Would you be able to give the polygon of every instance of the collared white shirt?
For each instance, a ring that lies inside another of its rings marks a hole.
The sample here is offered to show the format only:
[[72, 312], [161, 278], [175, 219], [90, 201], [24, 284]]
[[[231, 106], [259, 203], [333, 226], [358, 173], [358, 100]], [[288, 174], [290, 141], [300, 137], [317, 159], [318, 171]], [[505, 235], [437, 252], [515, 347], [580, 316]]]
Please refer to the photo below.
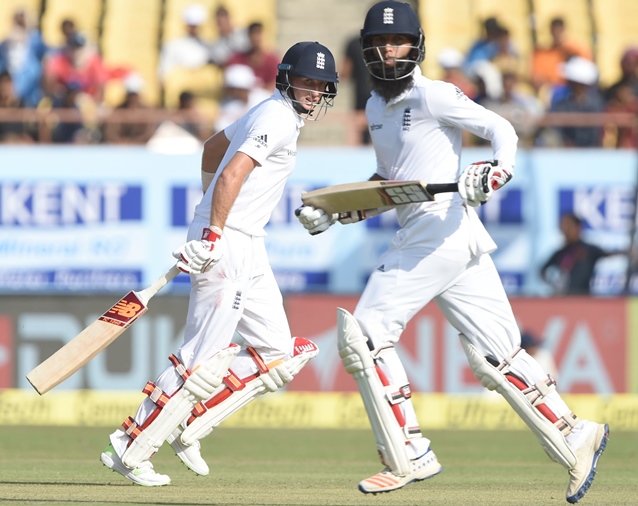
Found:
[[219, 176], [236, 152], [240, 151], [251, 157], [259, 164], [247, 177], [243, 184], [227, 219], [225, 226], [253, 236], [265, 236], [264, 226], [268, 223], [273, 210], [281, 198], [287, 181], [295, 166], [297, 150], [297, 142], [300, 130], [304, 123], [300, 116], [293, 110], [290, 101], [282, 95], [278, 89], [272, 96], [256, 106], [240, 119], [223, 130], [230, 142], [229, 146], [212, 183], [195, 211], [196, 217], [206, 220], [210, 218], [213, 191]]
[[[508, 121], [474, 102], [453, 85], [442, 81], [437, 81], [425, 78], [418, 67], [414, 70], [414, 84], [400, 96], [387, 102], [374, 92], [366, 104], [366, 115], [377, 158], [377, 174], [390, 180], [424, 180], [430, 183], [448, 183], [458, 180], [462, 142], [462, 129], [491, 141], [495, 159], [514, 165], [518, 138], [514, 129]], [[397, 208], [400, 225], [404, 226], [427, 211], [444, 209], [455, 203], [459, 205], [461, 201], [459, 194], [438, 194], [435, 202], [402, 206]]]

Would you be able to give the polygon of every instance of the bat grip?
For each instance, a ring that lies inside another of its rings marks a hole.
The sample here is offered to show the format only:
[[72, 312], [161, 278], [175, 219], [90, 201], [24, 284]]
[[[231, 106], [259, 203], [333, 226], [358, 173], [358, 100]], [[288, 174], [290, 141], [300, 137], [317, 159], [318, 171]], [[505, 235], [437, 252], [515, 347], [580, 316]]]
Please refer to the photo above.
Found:
[[458, 183], [455, 183], [427, 184], [426, 189], [432, 196], [439, 193], [454, 192], [458, 191]]
[[169, 270], [149, 286], [137, 294], [140, 298], [145, 304], [156, 294], [169, 282], [181, 272], [177, 266], [178, 265], [173, 265]]

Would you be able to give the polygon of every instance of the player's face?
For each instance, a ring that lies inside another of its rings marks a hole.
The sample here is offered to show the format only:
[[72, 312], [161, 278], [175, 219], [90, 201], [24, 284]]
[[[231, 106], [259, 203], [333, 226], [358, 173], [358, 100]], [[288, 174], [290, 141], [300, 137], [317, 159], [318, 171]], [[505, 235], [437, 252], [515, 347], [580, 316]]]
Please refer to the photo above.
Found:
[[414, 47], [414, 45], [410, 37], [400, 34], [384, 34], [371, 37], [370, 42], [371, 46], [377, 48], [379, 54], [386, 67], [394, 67], [396, 64], [396, 60], [406, 59]]
[[311, 110], [321, 99], [323, 94], [326, 90], [327, 82], [298, 76], [291, 76], [290, 83], [296, 101], [302, 105], [307, 110]]

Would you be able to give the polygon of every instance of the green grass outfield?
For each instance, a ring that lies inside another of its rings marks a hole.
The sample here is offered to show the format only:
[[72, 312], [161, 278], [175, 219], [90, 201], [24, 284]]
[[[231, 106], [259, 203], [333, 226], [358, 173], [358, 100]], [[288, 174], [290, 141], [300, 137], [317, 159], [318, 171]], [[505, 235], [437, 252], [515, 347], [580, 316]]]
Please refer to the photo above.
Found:
[[[547, 458], [531, 433], [520, 431], [429, 431], [433, 447], [445, 469], [439, 476], [388, 494], [364, 495], [357, 490], [357, 481], [379, 471], [381, 467], [377, 459], [371, 432], [362, 430], [218, 429], [202, 442], [202, 452], [211, 467], [211, 476], [200, 477], [187, 470], [167, 445], [153, 458], [156, 469], [173, 477], [168, 487], [150, 488], [136, 486], [99, 463], [99, 454], [107, 442], [108, 428], [0, 427], [0, 504], [31, 506], [45, 504], [81, 506], [116, 505], [423, 505], [564, 505], [568, 472]], [[579, 504], [586, 505], [638, 505], [638, 432], [614, 432], [612, 427], [610, 443], [600, 462], [598, 475], [591, 490]]]

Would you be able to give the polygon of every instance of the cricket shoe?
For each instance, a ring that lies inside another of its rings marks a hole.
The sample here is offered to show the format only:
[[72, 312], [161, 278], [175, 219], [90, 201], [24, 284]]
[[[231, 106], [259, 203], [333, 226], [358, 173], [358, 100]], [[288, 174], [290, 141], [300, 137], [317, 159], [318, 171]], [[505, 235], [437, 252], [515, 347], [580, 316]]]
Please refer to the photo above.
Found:
[[201, 450], [200, 442], [198, 441], [191, 445], [187, 445], [182, 442], [180, 435], [175, 436], [171, 435], [167, 440], [177, 455], [186, 466], [192, 471], [199, 475], [204, 476], [209, 474], [209, 468], [206, 462], [201, 456], [200, 450]]
[[169, 476], [160, 474], [155, 471], [151, 462], [147, 460], [141, 463], [140, 465], [133, 469], [126, 467], [122, 462], [120, 458], [115, 451], [112, 445], [108, 445], [101, 454], [100, 459], [105, 466], [119, 473], [126, 478], [139, 485], [150, 487], [168, 485], [171, 481]]
[[609, 438], [609, 426], [588, 421], [582, 420], [573, 430], [566, 439], [572, 448], [577, 459], [577, 463], [575, 467], [569, 471], [570, 480], [566, 495], [566, 500], [570, 503], [576, 503], [587, 493], [593, 482], [597, 469], [598, 460], [605, 449]]
[[432, 477], [440, 473], [443, 469], [436, 456], [432, 450], [428, 450], [424, 455], [417, 459], [412, 460], [410, 473], [405, 476], [399, 476], [395, 474], [387, 467], [381, 472], [360, 482], [358, 487], [361, 492], [374, 494], [392, 491], [403, 487], [412, 482], [424, 480]]

